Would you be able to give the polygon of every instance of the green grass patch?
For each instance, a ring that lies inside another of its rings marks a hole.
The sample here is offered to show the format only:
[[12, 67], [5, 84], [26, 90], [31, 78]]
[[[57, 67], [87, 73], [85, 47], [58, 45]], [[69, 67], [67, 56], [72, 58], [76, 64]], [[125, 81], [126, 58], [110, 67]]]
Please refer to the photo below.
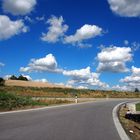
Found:
[[28, 96], [22, 96], [17, 94], [2, 92], [0, 90], [0, 111], [16, 110], [18, 109], [31, 108], [45, 106], [58, 104], [71, 103], [71, 101], [58, 99], [52, 99], [50, 100], [46, 98], [47, 99], [40, 100], [42, 99], [37, 100], [33, 100], [32, 97]]
[[32, 100], [31, 97], [26, 97], [13, 94], [2, 92], [0, 92], [0, 110], [11, 110], [21, 108], [23, 108], [27, 106], [33, 106], [48, 105], [47, 103], [35, 101]]
[[140, 111], [140, 103], [139, 103], [137, 104], [136, 105], [136, 111]]

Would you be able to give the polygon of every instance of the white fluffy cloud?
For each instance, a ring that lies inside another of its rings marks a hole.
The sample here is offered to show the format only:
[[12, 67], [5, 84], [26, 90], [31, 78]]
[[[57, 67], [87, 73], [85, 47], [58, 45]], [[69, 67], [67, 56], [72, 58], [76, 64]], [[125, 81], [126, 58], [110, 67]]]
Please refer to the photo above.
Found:
[[78, 86], [77, 89], [88, 89], [88, 87], [84, 86]]
[[61, 16], [58, 18], [54, 16], [53, 16], [49, 19], [48, 19], [47, 23], [50, 25], [48, 29], [48, 32], [46, 33], [42, 33], [42, 35], [41, 40], [44, 41], [52, 43], [54, 43], [60, 40], [64, 35], [64, 34], [68, 29], [68, 25], [64, 24], [64, 20], [62, 16]]
[[[102, 28], [99, 27], [95, 25], [90, 25], [86, 24], [83, 26], [79, 29], [78, 29], [74, 35], [67, 36], [64, 38], [64, 42], [67, 43], [73, 44], [74, 45], [78, 45], [80, 47], [82, 43], [82, 48], [84, 45], [83, 42], [84, 41], [88, 39], [89, 39], [93, 38], [102, 34]], [[88, 46], [86, 45], [85, 45], [86, 48]]]
[[102, 49], [100, 53], [98, 53], [97, 58], [98, 62], [99, 60], [99, 66], [98, 64], [97, 71], [100, 72], [127, 72], [128, 70], [128, 68], [126, 66], [126, 62], [132, 61], [132, 51], [130, 47], [122, 47], [110, 46], [112, 47], [104, 48]]
[[[55, 58], [52, 54], [47, 54], [46, 57], [38, 59], [31, 59], [31, 60], [27, 67], [21, 67], [20, 70], [22, 72], [48, 72], [59, 73], [65, 76], [71, 77], [70, 78], [65, 86], [70, 87], [77, 87], [81, 86], [88, 87], [90, 86], [99, 87], [103, 89], [110, 87], [105, 83], [101, 82], [99, 79], [100, 74], [92, 72], [91, 73], [91, 68], [89, 67], [77, 70], [69, 70], [59, 69], [58, 66], [57, 62]], [[45, 80], [40, 80], [45, 82], [47, 81]]]
[[132, 75], [135, 76], [140, 76], [140, 68], [135, 68], [137, 67], [132, 66]]
[[110, 5], [111, 10], [116, 14], [124, 17], [139, 17], [140, 15], [140, 0], [108, 0], [108, 1]]
[[15, 35], [17, 35], [21, 33], [24, 33], [28, 31], [28, 27], [24, 25], [23, 21], [22, 20], [18, 20], [14, 21], [10, 20], [10, 19], [9, 17], [4, 15], [0, 15], [0, 40], [5, 40], [10, 38]]
[[13, 75], [6, 75], [5, 74], [4, 79], [7, 80]]
[[51, 54], [46, 55], [44, 58], [36, 59], [31, 59], [31, 60], [27, 67], [21, 67], [20, 70], [22, 72], [34, 72], [32, 71], [39, 72], [46, 72], [44, 71], [53, 72], [62, 72], [60, 71], [62, 70], [57, 68], [57, 63], [55, 57]]
[[[69, 27], [67, 24], [64, 24], [64, 20], [62, 16], [59, 17], [53, 16], [45, 23], [49, 24], [48, 31], [47, 33], [42, 33], [41, 40], [44, 41], [51, 43], [55, 43], [59, 41], [60, 41], [64, 44], [71, 44], [75, 46], [77, 46], [81, 48], [87, 48], [92, 47], [92, 45], [85, 42], [86, 41], [89, 39], [94, 38], [101, 35], [103, 31], [103, 29], [95, 25], [91, 25], [87, 24], [83, 25], [79, 30], [78, 28], [74, 35], [66, 35], [66, 33]], [[40, 20], [45, 20], [43, 15], [43, 17], [38, 17], [35, 19]]]
[[99, 80], [99, 75], [100, 74], [91, 72], [90, 67], [86, 67], [88, 68], [78, 70], [74, 70], [68, 71], [64, 70], [63, 73], [63, 75], [68, 76], [72, 79], [68, 81], [69, 86], [70, 85], [83, 86], [83, 85], [90, 86], [95, 86], [99, 87], [104, 88], [108, 87], [108, 85], [104, 83]]
[[129, 76], [124, 77], [126, 78], [120, 80], [120, 82], [127, 84], [126, 85], [129, 89], [133, 89], [134, 91], [135, 88], [139, 88], [140, 90], [140, 68], [135, 68], [137, 67], [132, 66], [131, 72], [133, 73]]
[[3, 0], [3, 4], [2, 5], [3, 9], [6, 13], [10, 13], [14, 15], [25, 15], [31, 12], [34, 8], [37, 2], [35, 1], [37, 0]]
[[33, 80], [36, 82], [40, 82], [44, 83], [48, 82], [48, 80], [43, 78], [44, 79], [39, 79]]
[[1, 62], [0, 63], [0, 67], [6, 66], [5, 65], [5, 64]]
[[114, 85], [111, 89], [113, 90], [120, 91], [131, 91], [133, 90], [129, 87], [125, 85], [117, 85], [115, 87]]

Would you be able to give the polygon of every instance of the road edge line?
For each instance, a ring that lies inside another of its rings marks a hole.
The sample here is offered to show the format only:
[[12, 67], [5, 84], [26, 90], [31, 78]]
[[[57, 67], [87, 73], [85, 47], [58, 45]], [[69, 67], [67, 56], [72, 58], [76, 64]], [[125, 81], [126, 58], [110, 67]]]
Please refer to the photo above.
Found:
[[127, 135], [123, 127], [122, 126], [122, 125], [119, 120], [118, 115], [118, 111], [120, 106], [126, 103], [127, 102], [122, 102], [124, 103], [121, 103], [117, 105], [113, 108], [112, 114], [114, 123], [119, 135], [121, 139], [122, 140], [130, 140], [129, 136]]

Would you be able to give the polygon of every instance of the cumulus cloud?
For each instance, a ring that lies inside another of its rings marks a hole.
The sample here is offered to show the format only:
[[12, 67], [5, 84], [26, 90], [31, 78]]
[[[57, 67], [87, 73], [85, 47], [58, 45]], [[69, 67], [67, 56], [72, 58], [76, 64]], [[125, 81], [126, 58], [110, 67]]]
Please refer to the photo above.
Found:
[[[102, 33], [102, 28], [99, 27], [95, 25], [90, 25], [86, 24], [83, 26], [79, 29], [78, 29], [74, 35], [66, 36], [64, 39], [64, 43], [69, 43], [74, 45], [78, 45], [80, 48], [81, 46], [84, 47], [83, 42], [84, 41], [88, 39], [95, 38], [97, 36], [101, 35]], [[84, 46], [87, 47], [87, 44]], [[88, 46], [89, 48], [89, 45]]]
[[132, 49], [129, 47], [121, 47], [111, 46], [107, 48], [103, 48], [99, 54], [98, 52], [97, 59], [99, 62], [97, 69], [98, 72], [128, 72], [129, 70], [126, 66], [126, 62], [132, 61]]
[[88, 87], [84, 86], [78, 86], [77, 89], [88, 89]]
[[112, 90], [121, 91], [131, 91], [133, 90], [129, 87], [125, 85], [116, 85], [111, 88]]
[[[62, 16], [59, 17], [53, 16], [45, 23], [49, 24], [48, 31], [47, 33], [42, 33], [41, 40], [44, 41], [51, 43], [55, 43], [59, 41], [60, 41], [64, 44], [72, 44], [74, 46], [78, 46], [80, 48], [87, 48], [92, 47], [92, 45], [85, 42], [89, 39], [94, 38], [97, 36], [98, 36], [102, 35], [103, 31], [103, 29], [99, 27], [100, 26], [86, 24], [81, 27], [81, 28], [76, 30], [75, 34], [71, 35], [66, 35], [66, 33], [69, 27], [67, 24], [64, 24], [64, 20]], [[40, 21], [44, 21], [45, 20], [44, 16], [40, 17], [36, 17], [36, 20]]]
[[32, 71], [39, 72], [47, 72], [45, 71], [52, 72], [62, 72], [60, 71], [62, 70], [57, 68], [57, 63], [55, 57], [51, 54], [46, 55], [44, 58], [36, 59], [31, 59], [31, 60], [27, 67], [21, 67], [20, 70], [22, 72], [34, 72]]
[[6, 66], [5, 65], [5, 64], [1, 62], [0, 63], [0, 67]]
[[28, 27], [24, 25], [23, 21], [22, 20], [18, 20], [14, 21], [10, 20], [10, 19], [9, 17], [4, 15], [0, 15], [0, 40], [5, 40], [10, 38], [15, 35], [17, 35], [21, 33], [26, 33], [28, 31]]
[[133, 66], [132, 65], [131, 74], [130, 76], [126, 76], [126, 77], [120, 80], [120, 82], [125, 83], [123, 84], [127, 84], [125, 85], [130, 89], [134, 90], [135, 88], [139, 88], [140, 90], [140, 68], [137, 68]]
[[6, 75], [5, 74], [4, 79], [7, 80], [13, 75]]
[[139, 17], [140, 15], [140, 0], [108, 0], [108, 2], [112, 11], [116, 14], [123, 17]]
[[68, 85], [77, 85], [82, 86], [83, 84], [89, 86], [95, 86], [99, 87], [104, 88], [108, 87], [108, 85], [100, 81], [99, 78], [100, 75], [97, 73], [95, 73], [91, 72], [91, 71], [90, 67], [89, 67], [82, 69], [78, 70], [74, 70], [68, 71], [64, 70], [63, 73], [63, 75], [68, 76], [72, 79], [68, 81]]
[[47, 23], [50, 25], [48, 29], [48, 32], [46, 33], [42, 33], [42, 35], [41, 40], [44, 41], [51, 43], [55, 43], [59, 41], [64, 35], [64, 34], [68, 29], [68, 25], [64, 24], [64, 20], [62, 16], [61, 15], [58, 19], [56, 16], [53, 16], [49, 19], [48, 19]]
[[49, 81], [47, 79], [43, 78], [44, 79], [39, 79], [33, 80], [36, 82], [48, 83], [47, 82]]
[[11, 0], [3, 0], [2, 7], [4, 11], [4, 12], [13, 14], [14, 15], [25, 15], [30, 13], [34, 8], [37, 2], [35, 1], [37, 0], [13, 0], [15, 1]]
[[132, 75], [135, 76], [140, 76], [140, 68], [139, 68], [132, 66]]
[[58, 66], [57, 62], [55, 58], [52, 54], [47, 54], [46, 57], [38, 59], [31, 59], [31, 60], [27, 67], [21, 67], [20, 70], [22, 72], [50, 72], [62, 74], [63, 76], [67, 76], [70, 77], [70, 78], [65, 86], [69, 87], [86, 86], [86, 87], [91, 86], [99, 87], [103, 89], [107, 88], [108, 86], [107, 84], [100, 81], [99, 78], [100, 74], [92, 72], [91, 73], [91, 68], [89, 67], [77, 70], [69, 70], [59, 69]]

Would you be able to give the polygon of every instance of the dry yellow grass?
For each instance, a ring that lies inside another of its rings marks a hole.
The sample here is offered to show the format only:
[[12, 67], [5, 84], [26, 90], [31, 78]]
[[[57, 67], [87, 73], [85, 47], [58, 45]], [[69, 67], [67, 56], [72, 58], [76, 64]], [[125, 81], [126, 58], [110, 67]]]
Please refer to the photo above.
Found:
[[43, 87], [41, 88], [46, 87], [51, 87], [49, 88], [57, 87], [66, 88], [66, 87], [58, 85], [56, 85], [49, 83], [45, 82], [47, 83], [39, 82], [31, 81], [27, 81], [13, 80], [6, 80], [5, 83], [6, 86], [13, 86], [28, 87], [39, 87], [39, 88]]

